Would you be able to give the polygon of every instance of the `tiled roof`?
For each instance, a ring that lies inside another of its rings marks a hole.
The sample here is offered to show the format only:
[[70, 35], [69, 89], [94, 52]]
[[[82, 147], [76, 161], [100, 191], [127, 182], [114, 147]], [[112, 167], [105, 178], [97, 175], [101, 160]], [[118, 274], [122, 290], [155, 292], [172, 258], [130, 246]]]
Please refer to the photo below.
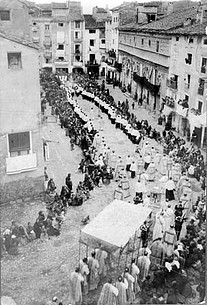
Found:
[[93, 17], [92, 15], [88, 14], [84, 14], [85, 26], [86, 29], [102, 28], [106, 27], [105, 26], [105, 22], [96, 22], [96, 21]]
[[161, 2], [156, 1], [152, 1], [150, 2], [144, 3], [144, 7], [159, 7], [161, 3]]
[[84, 20], [81, 7], [79, 6], [70, 6], [68, 20], [71, 21], [82, 21]]
[[122, 4], [111, 9], [109, 10], [112, 11], [116, 11], [130, 4], [132, 2], [123, 2]]
[[99, 13], [107, 13], [107, 11], [103, 8], [101, 8], [97, 7], [96, 12]]
[[19, 37], [13, 36], [3, 32], [0, 32], [0, 37], [1, 37], [8, 40], [21, 44], [25, 46], [33, 48], [37, 50], [40, 48], [38, 47], [34, 44], [31, 42], [26, 40]]
[[140, 24], [142, 25], [133, 23], [121, 26], [120, 25], [120, 30], [144, 32], [157, 33], [169, 34], [176, 30], [177, 31], [181, 30], [184, 33], [186, 30], [186, 26], [188, 31], [192, 26], [192, 29], [196, 30], [195, 24], [185, 25], [185, 22], [189, 19], [190, 19], [195, 23], [197, 12], [197, 6], [194, 7], [192, 7], [174, 12], [166, 16], [161, 17], [159, 20], [150, 23]]
[[52, 4], [51, 3], [39, 4], [38, 2], [37, 6], [43, 10], [50, 11], [48, 10], [52, 10]]
[[52, 9], [67, 9], [67, 4], [65, 3], [60, 3], [52, 2]]
[[184, 9], [180, 10], [172, 13], [166, 16], [164, 16], [158, 20], [154, 22], [139, 26], [142, 31], [145, 30], [166, 31], [177, 28], [182, 26], [185, 21], [189, 18], [196, 18], [197, 12], [197, 7], [190, 7], [192, 8]]
[[184, 28], [180, 28], [170, 31], [169, 34], [180, 35], [202, 35], [200, 36], [206, 35], [207, 21], [203, 22], [205, 23], [199, 24], [201, 23], [185, 26]]

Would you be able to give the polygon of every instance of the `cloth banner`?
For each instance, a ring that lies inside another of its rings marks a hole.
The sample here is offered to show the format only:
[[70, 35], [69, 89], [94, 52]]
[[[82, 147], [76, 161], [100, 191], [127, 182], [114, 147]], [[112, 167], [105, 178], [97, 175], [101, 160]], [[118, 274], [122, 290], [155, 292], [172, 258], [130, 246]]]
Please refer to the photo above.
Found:
[[162, 112], [165, 116], [167, 116], [174, 110], [172, 108], [165, 105], [164, 104], [164, 108]]
[[184, 107], [178, 104], [176, 106], [176, 110], [177, 114], [178, 114], [183, 117], [187, 117], [188, 112], [188, 108], [182, 108]]

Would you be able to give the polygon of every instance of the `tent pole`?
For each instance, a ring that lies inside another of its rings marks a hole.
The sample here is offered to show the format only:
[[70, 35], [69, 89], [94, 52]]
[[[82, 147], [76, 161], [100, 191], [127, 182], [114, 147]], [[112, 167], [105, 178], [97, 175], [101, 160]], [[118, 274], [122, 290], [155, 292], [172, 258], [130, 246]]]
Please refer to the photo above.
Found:
[[118, 278], [118, 276], [119, 268], [121, 256], [122, 254], [122, 247], [119, 252], [119, 256], [118, 261], [116, 274]]
[[79, 259], [78, 264], [80, 268], [80, 266], [81, 252], [81, 241], [80, 243], [81, 237], [81, 229], [79, 233], [80, 234], [79, 243], [79, 256], [78, 254]]
[[87, 244], [86, 249], [86, 258], [88, 258], [89, 248]]
[[132, 256], [131, 260], [133, 260], [133, 256], [135, 248], [136, 235], [137, 231], [135, 231], [134, 239], [133, 246]]

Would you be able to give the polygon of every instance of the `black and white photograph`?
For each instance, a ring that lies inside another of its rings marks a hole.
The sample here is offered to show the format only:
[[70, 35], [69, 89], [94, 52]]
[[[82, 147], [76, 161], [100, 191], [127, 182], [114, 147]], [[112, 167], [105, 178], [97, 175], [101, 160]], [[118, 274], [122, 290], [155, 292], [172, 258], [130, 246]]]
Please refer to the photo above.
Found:
[[133, 1], [115, 0], [0, 0], [0, 187], [1, 305], [128, 305], [151, 304], [206, 304], [206, 220], [207, 124], [206, 120], [207, 104], [207, 0], [160, 0], [156, 1], [142, 0]]

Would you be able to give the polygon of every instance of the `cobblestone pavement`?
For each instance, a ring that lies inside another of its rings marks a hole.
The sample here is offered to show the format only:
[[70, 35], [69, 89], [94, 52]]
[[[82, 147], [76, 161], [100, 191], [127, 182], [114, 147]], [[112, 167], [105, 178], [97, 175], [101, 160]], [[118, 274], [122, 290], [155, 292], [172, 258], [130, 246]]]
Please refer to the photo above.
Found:
[[[82, 258], [86, 253], [86, 249], [83, 245], [79, 248], [80, 229], [82, 228], [81, 219], [89, 214], [92, 220], [101, 210], [113, 200], [113, 193], [118, 184], [112, 180], [110, 185], [97, 188], [92, 191], [89, 199], [80, 207], [70, 207], [67, 212], [66, 219], [62, 227], [61, 236], [45, 241], [35, 241], [25, 246], [20, 248], [20, 254], [16, 257], [4, 255], [1, 264], [2, 280], [2, 294], [10, 296], [14, 298], [18, 305], [43, 305], [56, 294], [66, 305], [69, 293], [68, 275], [77, 265], [80, 257]], [[83, 175], [77, 170], [81, 157], [81, 151], [79, 147], [75, 146], [75, 150], [70, 150], [69, 138], [65, 136], [64, 130], [59, 126], [58, 123], [46, 123], [43, 129], [44, 138], [49, 141], [50, 155], [49, 161], [46, 164], [49, 177], [53, 177], [58, 188], [57, 191], [60, 192], [61, 186], [64, 185], [66, 175], [70, 172], [74, 187], [74, 190], [79, 181], [83, 179]], [[100, 132], [105, 138], [108, 145], [116, 150], [117, 154], [121, 156], [124, 160], [129, 153], [135, 158], [136, 157], [135, 146], [130, 142], [125, 134], [111, 124], [107, 116], [103, 113], [103, 131]], [[6, 224], [14, 218], [26, 225], [28, 220], [34, 223], [39, 209], [45, 210], [43, 203], [37, 203], [32, 205], [9, 207], [3, 207], [2, 212], [2, 223], [6, 219]], [[91, 103], [79, 97], [80, 106], [87, 112], [89, 116], [93, 117], [95, 126], [99, 125], [98, 112], [98, 108]], [[85, 299], [85, 304], [96, 304], [97, 299], [100, 292], [100, 287], [97, 292]], [[134, 194], [134, 185], [137, 179], [130, 179], [131, 196], [125, 200], [132, 201]], [[117, 88], [113, 94], [117, 100], [123, 98], [118, 95], [123, 93]], [[145, 115], [145, 110], [140, 111], [136, 109], [141, 116], [147, 118]]]

